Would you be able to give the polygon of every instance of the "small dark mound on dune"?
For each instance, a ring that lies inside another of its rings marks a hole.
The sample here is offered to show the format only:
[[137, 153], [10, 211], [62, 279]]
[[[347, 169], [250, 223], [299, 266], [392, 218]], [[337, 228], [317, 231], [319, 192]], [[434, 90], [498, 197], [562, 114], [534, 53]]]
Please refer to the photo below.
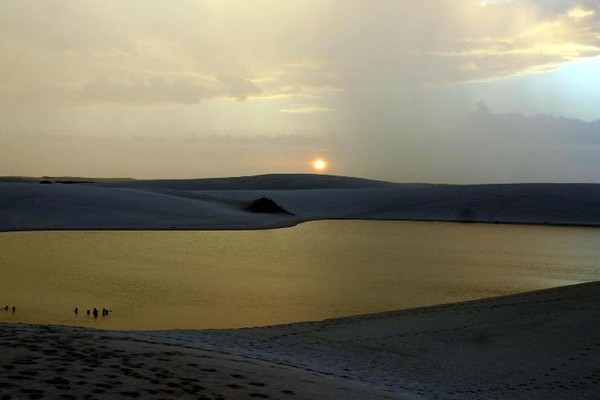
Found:
[[293, 215], [293, 214], [279, 206], [276, 202], [271, 199], [264, 197], [251, 201], [243, 210], [256, 213], [279, 214]]

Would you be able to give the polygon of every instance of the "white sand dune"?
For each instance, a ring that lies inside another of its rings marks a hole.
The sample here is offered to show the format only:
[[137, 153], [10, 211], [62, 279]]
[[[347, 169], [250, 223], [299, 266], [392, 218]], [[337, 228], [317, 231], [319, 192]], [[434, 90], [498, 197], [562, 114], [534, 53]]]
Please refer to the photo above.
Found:
[[[0, 231], [59, 229], [253, 229], [288, 226], [301, 222], [318, 219], [363, 219], [422, 220], [585, 225], [600, 226], [600, 185], [578, 184], [450, 185], [395, 184], [352, 178], [311, 175], [268, 175], [266, 176], [205, 180], [136, 181], [128, 180], [91, 184], [60, 184], [42, 185], [30, 180], [12, 181], [0, 181]], [[264, 196], [271, 198], [294, 215], [253, 214], [242, 210], [248, 202]]]
[[261, 328], [219, 331], [111, 332], [68, 327], [0, 324], [0, 392], [7, 398], [126, 398], [131, 397], [154, 398], [249, 399], [254, 398], [299, 399], [600, 399], [600, 335], [600, 283], [589, 283], [491, 299], [318, 322]]
[[[219, 331], [117, 332], [50, 326], [0, 324], [0, 400], [28, 398], [95, 398], [304, 399], [600, 399], [600, 282], [579, 285], [486, 300], [308, 323], [261, 328]], [[600, 226], [600, 185], [404, 185], [339, 177], [296, 175], [277, 175], [224, 180], [160, 181], [117, 181], [89, 184], [41, 184], [25, 179], [0, 181], [0, 230], [97, 229], [251, 229], [286, 226], [313, 219], [394, 219], [589, 225]], [[253, 214], [242, 209], [247, 202], [266, 195], [295, 215]]]
[[0, 183], [0, 231], [23, 230], [68, 229], [206, 229], [214, 228], [231, 229], [257, 228], [289, 225], [295, 223], [297, 219], [272, 214], [267, 218], [263, 215], [241, 211], [242, 203], [225, 199], [182, 193], [164, 193], [125, 188], [111, 188], [89, 185], [42, 185], [30, 183]]
[[130, 334], [53, 326], [6, 325], [0, 325], [0, 342], [3, 351], [0, 355], [0, 399], [108, 399], [123, 398], [162, 399], [345, 399], [353, 400], [374, 399], [395, 399], [394, 395], [359, 384], [293, 368], [218, 352], [162, 344], [149, 340], [141, 340]]

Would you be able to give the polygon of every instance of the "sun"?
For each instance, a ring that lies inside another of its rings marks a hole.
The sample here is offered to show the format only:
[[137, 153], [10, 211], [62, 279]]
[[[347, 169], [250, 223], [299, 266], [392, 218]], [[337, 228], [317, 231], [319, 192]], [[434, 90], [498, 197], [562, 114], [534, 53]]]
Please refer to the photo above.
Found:
[[328, 163], [325, 160], [321, 159], [315, 159], [312, 164], [314, 169], [318, 171], [324, 171], [327, 167]]

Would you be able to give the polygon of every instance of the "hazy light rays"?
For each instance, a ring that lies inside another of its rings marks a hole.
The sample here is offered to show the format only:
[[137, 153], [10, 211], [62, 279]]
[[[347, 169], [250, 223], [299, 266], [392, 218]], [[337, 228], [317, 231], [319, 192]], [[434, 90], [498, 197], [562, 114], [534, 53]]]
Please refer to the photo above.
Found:
[[[453, 181], [452, 175], [479, 181], [507, 179], [498, 175], [522, 165], [520, 178], [532, 179], [526, 155], [504, 136], [495, 137], [496, 154], [487, 144], [489, 131], [460, 130], [478, 97], [490, 105], [491, 114], [515, 113], [512, 119], [527, 126], [523, 118], [537, 113], [589, 120], [599, 117], [597, 75], [581, 61], [600, 55], [599, 3], [591, 0], [521, 0], [517, 1], [441, 0], [402, 1], [374, 0], [260, 0], [140, 0], [103, 2], [60, 0], [39, 4], [34, 0], [0, 0], [4, 12], [0, 16], [0, 125], [4, 143], [11, 143], [25, 158], [17, 163], [6, 148], [0, 148], [0, 158], [14, 160], [4, 164], [11, 172], [26, 164], [30, 174], [69, 174], [69, 167], [88, 172], [92, 164], [101, 175], [168, 176], [172, 177], [270, 172], [269, 168], [288, 171], [310, 171], [312, 158], [325, 155], [335, 161], [335, 172], [399, 180]], [[536, 150], [538, 162], [553, 139], [537, 134], [526, 143]], [[207, 151], [233, 161], [218, 171]], [[84, 144], [111, 139], [120, 150], [112, 151], [109, 143], [90, 150]], [[228, 143], [203, 142], [202, 137], [227, 136]], [[465, 160], [475, 157], [482, 166], [474, 172]], [[68, 165], [62, 158], [67, 149], [78, 162]], [[573, 175], [557, 167], [552, 176], [565, 178]], [[39, 148], [28, 148], [29, 138], [39, 138]], [[144, 158], [144, 165], [129, 158], [128, 153]], [[80, 138], [71, 142], [57, 139], [60, 135]], [[485, 128], [493, 132], [501, 117]], [[152, 159], [170, 161], [152, 166]], [[281, 139], [265, 144], [264, 137]], [[587, 132], [585, 124], [572, 125]]]

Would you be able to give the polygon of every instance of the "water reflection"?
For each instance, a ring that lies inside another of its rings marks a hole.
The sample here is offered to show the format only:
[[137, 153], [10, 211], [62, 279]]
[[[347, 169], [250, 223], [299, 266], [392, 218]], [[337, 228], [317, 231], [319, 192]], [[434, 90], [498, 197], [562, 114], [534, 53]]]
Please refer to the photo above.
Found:
[[[320, 319], [465, 300], [599, 279], [600, 229], [441, 223], [356, 221], [323, 221], [304, 224], [290, 229], [255, 231], [165, 232], [146, 231], [142, 232], [28, 232], [0, 234], [0, 302], [19, 306], [16, 314], [0, 312], [0, 321], [55, 323], [125, 329], [156, 329], [254, 326]], [[95, 319], [72, 311], [92, 309], [100, 304], [114, 310], [108, 317]]]

